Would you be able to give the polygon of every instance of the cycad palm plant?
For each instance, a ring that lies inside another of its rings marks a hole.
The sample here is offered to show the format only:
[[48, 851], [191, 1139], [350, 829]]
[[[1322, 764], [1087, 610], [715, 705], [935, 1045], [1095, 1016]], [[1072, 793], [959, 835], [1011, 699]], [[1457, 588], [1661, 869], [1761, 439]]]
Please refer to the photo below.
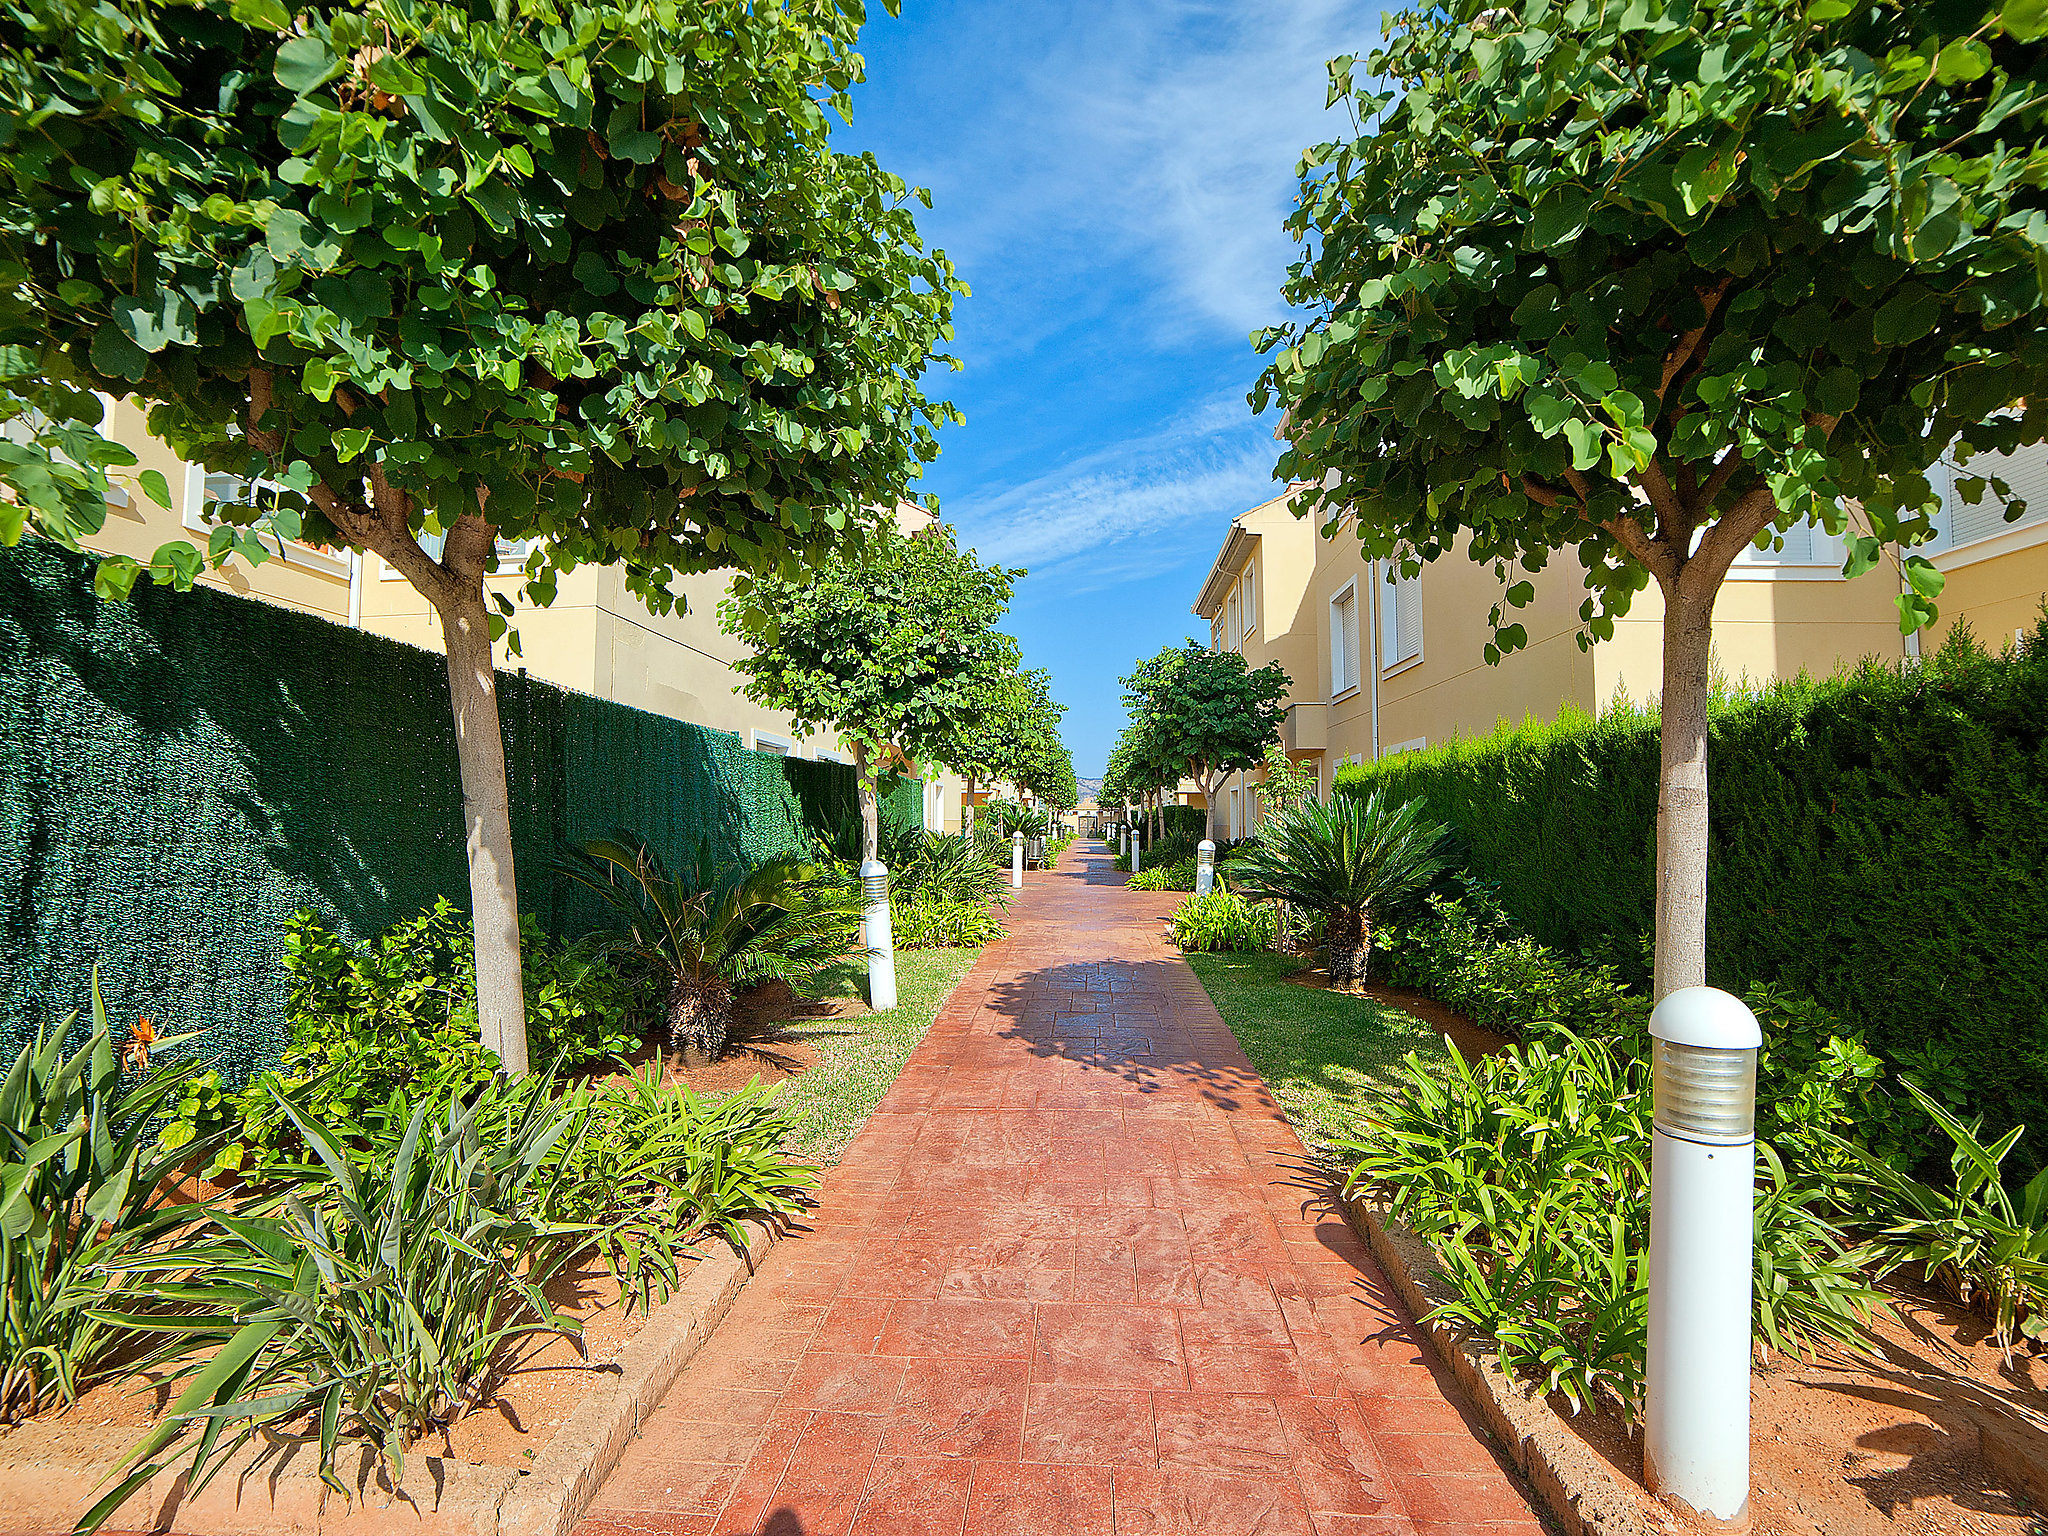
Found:
[[701, 846], [693, 867], [674, 873], [647, 844], [605, 836], [566, 852], [557, 862], [561, 872], [599, 895], [626, 925], [611, 947], [644, 962], [665, 981], [664, 1019], [673, 1047], [715, 1057], [722, 1050], [733, 1019], [733, 990], [773, 979], [797, 984], [845, 953], [853, 943], [863, 911], [858, 892], [824, 866], [785, 856], [751, 869], [739, 865], [716, 871], [708, 849]]
[[1393, 802], [1379, 788], [1362, 797], [1343, 793], [1326, 803], [1310, 799], [1265, 824], [1258, 843], [1245, 846], [1232, 861], [1233, 878], [1240, 892], [1274, 898], [1324, 916], [1331, 986], [1356, 991], [1366, 980], [1373, 928], [1380, 914], [1394, 901], [1428, 883], [1447, 866], [1441, 852], [1445, 829], [1423, 817], [1420, 802]]

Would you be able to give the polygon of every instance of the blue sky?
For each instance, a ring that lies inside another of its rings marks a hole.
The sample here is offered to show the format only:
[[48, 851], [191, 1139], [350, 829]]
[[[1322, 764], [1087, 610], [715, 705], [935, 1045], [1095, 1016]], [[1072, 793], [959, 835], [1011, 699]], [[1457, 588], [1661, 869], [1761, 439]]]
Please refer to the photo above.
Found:
[[1370, 45], [1381, 0], [905, 0], [901, 19], [874, 9], [862, 43], [869, 72], [841, 141], [934, 193], [919, 227], [952, 256], [974, 293], [955, 308], [962, 371], [932, 381], [968, 418], [942, 434], [943, 453], [922, 484], [982, 558], [1028, 568], [1010, 617], [1029, 664], [1051, 670], [1078, 773], [1098, 774], [1122, 719], [1117, 680], [1137, 659], [1197, 631], [1190, 605], [1231, 517], [1273, 494], [1273, 414], [1254, 419], [1243, 397], [1260, 369], [1247, 333], [1281, 316], [1279, 290], [1293, 249], [1283, 230], [1300, 150], [1349, 126], [1324, 114], [1325, 59]]

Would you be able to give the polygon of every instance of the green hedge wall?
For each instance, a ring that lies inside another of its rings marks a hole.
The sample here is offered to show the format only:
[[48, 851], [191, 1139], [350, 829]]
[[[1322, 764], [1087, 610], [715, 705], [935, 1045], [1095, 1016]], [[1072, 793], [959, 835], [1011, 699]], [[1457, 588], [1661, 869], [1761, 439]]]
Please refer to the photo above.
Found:
[[[274, 1059], [285, 1039], [278, 960], [283, 917], [303, 905], [352, 937], [371, 934], [444, 894], [467, 905], [464, 829], [444, 664], [439, 655], [269, 605], [215, 592], [138, 588], [130, 603], [101, 603], [91, 591], [90, 561], [26, 542], [0, 558], [0, 980], [0, 1051], [8, 1059], [41, 1019], [89, 1006], [93, 965], [116, 1021], [150, 1015], [164, 1033], [206, 1029], [203, 1045], [237, 1081]], [[754, 861], [811, 847], [810, 833], [828, 833], [857, 805], [851, 767], [751, 752], [734, 736], [502, 673], [500, 691], [521, 902], [555, 932], [584, 932], [599, 919], [593, 898], [549, 874], [548, 859], [562, 843], [618, 828], [642, 833], [674, 860], [708, 840], [718, 859]], [[921, 781], [902, 779], [889, 797], [888, 814], [915, 822], [921, 814]]]
[[[1778, 683], [1757, 695], [1717, 699], [1710, 724], [1709, 977], [1736, 993], [1769, 980], [1814, 997], [1862, 1031], [1879, 1054], [1984, 1112], [1997, 1129], [2023, 1121], [2048, 1137], [2048, 620], [2021, 653], [1989, 658], [1959, 629], [1936, 657], [1906, 669], [1869, 662], [1851, 674]], [[1340, 790], [1382, 783], [1401, 798], [1420, 798], [1459, 834], [1474, 874], [1497, 885], [1506, 910], [1540, 941], [1614, 962], [1634, 979], [1646, 979], [1653, 901], [1659, 727], [1653, 711], [1623, 708], [1596, 721], [1582, 715], [1339, 771]]]

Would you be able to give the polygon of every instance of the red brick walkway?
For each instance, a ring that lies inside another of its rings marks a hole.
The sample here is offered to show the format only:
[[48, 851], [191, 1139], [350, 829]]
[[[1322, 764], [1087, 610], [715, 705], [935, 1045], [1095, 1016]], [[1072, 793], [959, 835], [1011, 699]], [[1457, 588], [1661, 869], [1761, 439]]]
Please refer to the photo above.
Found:
[[1126, 891], [1101, 854], [1069, 855], [1059, 873], [1032, 877], [1005, 941], [984, 953], [824, 1187], [809, 1228], [778, 1246], [601, 1491], [578, 1536], [1133, 1536], [1354, 1536], [1465, 1532], [1537, 1536], [1542, 1528], [1425, 1362], [1403, 1313], [1192, 972], [1162, 940], [1158, 916], [1176, 901]]

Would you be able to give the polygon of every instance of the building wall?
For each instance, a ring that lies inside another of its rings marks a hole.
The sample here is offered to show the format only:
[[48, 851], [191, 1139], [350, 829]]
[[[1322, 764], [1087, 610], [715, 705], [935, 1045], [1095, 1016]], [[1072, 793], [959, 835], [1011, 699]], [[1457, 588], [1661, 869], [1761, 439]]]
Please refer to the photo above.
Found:
[[[1467, 558], [1464, 542], [1395, 588], [1385, 567], [1370, 571], [1348, 526], [1328, 540], [1291, 514], [1290, 496], [1242, 513], [1232, 526], [1256, 537], [1252, 555], [1231, 563], [1258, 572], [1260, 623], [1241, 635], [1214, 596], [1224, 588], [1221, 553], [1196, 607], [1217, 646], [1238, 645], [1251, 665], [1281, 659], [1293, 680], [1294, 757], [1317, 762], [1326, 791], [1338, 766], [1573, 709], [1597, 713], [1621, 695], [1645, 703], [1661, 693], [1662, 596], [1653, 585], [1638, 594], [1610, 641], [1578, 644], [1585, 575], [1571, 551], [1557, 553], [1540, 573], [1512, 569], [1504, 580]], [[1747, 551], [1717, 595], [1713, 654], [1719, 675], [1734, 686], [1835, 671], [1869, 656], [1896, 662], [1915, 653], [1916, 643], [1900, 635], [1895, 601], [1901, 580], [1895, 557], [1853, 581], [1842, 577], [1843, 545], [1820, 529], [1801, 527], [1771, 551]], [[2037, 624], [2048, 583], [2048, 446], [1971, 469], [2000, 475], [2029, 506], [2016, 526], [1961, 500], [1950, 478], [1931, 558], [1946, 575], [1939, 624], [1920, 644], [1936, 645], [1954, 624], [1964, 621], [1994, 651]], [[1490, 611], [1509, 584], [1523, 578], [1536, 587], [1533, 603], [1512, 615], [1528, 632], [1527, 645], [1492, 667], [1484, 661]], [[1242, 836], [1256, 826], [1258, 770], [1227, 779], [1219, 797], [1218, 836]], [[1356, 596], [1358, 640], [1351, 686], [1338, 687], [1335, 602], [1347, 589]], [[1407, 605], [1415, 654], [1381, 648], [1382, 620]]]

